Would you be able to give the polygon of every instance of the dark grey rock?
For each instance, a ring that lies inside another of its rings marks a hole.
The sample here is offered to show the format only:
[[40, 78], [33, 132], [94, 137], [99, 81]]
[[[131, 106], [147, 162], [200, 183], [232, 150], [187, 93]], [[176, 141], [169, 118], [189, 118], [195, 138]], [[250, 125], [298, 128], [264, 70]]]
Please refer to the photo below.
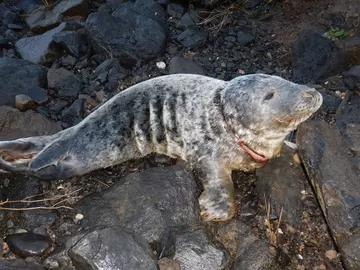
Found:
[[270, 202], [272, 214], [278, 217], [281, 211], [283, 207], [283, 221], [284, 221], [292, 226], [295, 226], [299, 224], [301, 220], [303, 209], [301, 198], [301, 191], [304, 190], [307, 179], [300, 164], [296, 162], [293, 158], [296, 151], [285, 145], [284, 145], [279, 157], [275, 158], [268, 164], [259, 169], [256, 170], [257, 182], [257, 195], [264, 200], [265, 195], [267, 202]]
[[177, 28], [181, 29], [185, 28], [185, 29], [193, 27], [196, 27], [199, 22], [200, 22], [198, 13], [195, 9], [184, 14], [181, 18], [177, 25]]
[[188, 29], [183, 32], [177, 37], [177, 41], [179, 42], [185, 47], [193, 48], [204, 43], [206, 39], [206, 37], [205, 33], [198, 28], [190, 28], [192, 29]]
[[80, 33], [77, 31], [61, 31], [63, 32], [56, 33], [53, 37], [54, 42], [55, 42], [60, 46], [66, 50], [68, 51], [68, 53], [76, 57], [80, 57], [86, 53], [87, 41], [85, 37]]
[[84, 99], [76, 99], [68, 109], [63, 110], [62, 115], [62, 121], [63, 121], [71, 125], [77, 124], [78, 123], [83, 119], [84, 115], [84, 103], [85, 103]]
[[16, 30], [17, 31], [22, 30], [25, 28], [23, 26], [16, 24], [7, 24], [7, 26], [9, 29]]
[[53, 12], [64, 15], [65, 16], [78, 16], [87, 17], [89, 9], [88, 4], [89, 0], [62, 0], [55, 5], [53, 9]]
[[351, 68], [351, 69], [344, 74], [344, 81], [347, 86], [352, 90], [360, 90], [360, 65], [358, 65]]
[[119, 58], [124, 65], [129, 66], [135, 65], [137, 60], [146, 61], [163, 53], [166, 41], [166, 14], [163, 8], [155, 2], [151, 0], [138, 0], [135, 2], [127, 2], [119, 6], [111, 15], [103, 12], [98, 12], [90, 14], [85, 24], [88, 37], [93, 46], [95, 53], [101, 54], [107, 56], [111, 55], [112, 57]]
[[342, 41], [341, 46], [342, 49], [349, 60], [350, 63], [353, 64], [359, 64], [360, 62], [360, 34], [359, 34], [348, 38]]
[[13, 44], [11, 40], [7, 38], [0, 38], [0, 47], [1, 51], [3, 49], [8, 49], [13, 48]]
[[31, 211], [27, 210], [29, 211], [22, 211], [21, 215], [24, 221], [23, 226], [29, 230], [29, 231], [33, 231], [36, 228], [42, 227], [43, 228], [48, 228], [48, 229], [53, 225], [56, 220], [57, 216], [54, 212], [48, 211]]
[[[356, 131], [360, 124], [360, 96], [352, 92], [348, 92], [345, 96], [337, 111], [336, 116], [336, 125], [345, 139], [347, 143], [349, 148], [356, 152], [358, 152], [358, 145], [360, 144], [359, 139], [357, 136]], [[359, 155], [360, 153], [357, 153]]]
[[[10, 177], [10, 182], [9, 189], [6, 195], [6, 199], [7, 198], [10, 200], [20, 200], [25, 198], [26, 197], [41, 194], [43, 191], [42, 186], [39, 179], [29, 176], [21, 177], [14, 176]], [[13, 203], [15, 204], [10, 204], [9, 207], [26, 207], [26, 203]]]
[[47, 79], [49, 88], [51, 88], [57, 91], [58, 95], [62, 97], [68, 97], [73, 98], [77, 97], [82, 88], [82, 83], [80, 79], [76, 75], [69, 71], [63, 68], [59, 68], [61, 69], [49, 69], [47, 75]]
[[251, 233], [251, 228], [241, 223], [237, 223], [237, 229], [238, 233], [237, 238], [237, 249], [235, 258], [235, 262], [232, 268], [232, 270], [264, 269], [281, 270], [276, 265], [274, 256], [266, 243]]
[[36, 33], [41, 34], [47, 31], [56, 27], [61, 23], [62, 19], [62, 18], [61, 14], [56, 13], [50, 10], [42, 9], [38, 9], [38, 10], [28, 15], [25, 20], [31, 31]]
[[30, 87], [32, 88], [28, 88], [26, 93], [32, 100], [39, 104], [46, 103], [44, 102], [48, 101], [48, 97], [47, 93], [44, 88], [40, 87]]
[[170, 60], [169, 65], [169, 72], [170, 74], [183, 73], [196, 74], [205, 75], [205, 71], [194, 62], [188, 59], [177, 56], [175, 56]]
[[253, 42], [254, 38], [251, 34], [248, 33], [243, 31], [239, 31], [237, 34], [237, 40], [238, 44], [243, 45], [247, 45], [252, 42]]
[[171, 228], [167, 228], [164, 232], [160, 240], [158, 241], [156, 251], [157, 259], [160, 259], [166, 257], [171, 258], [175, 255], [176, 247], [176, 239], [172, 229]]
[[218, 248], [208, 240], [205, 234], [201, 229], [197, 231], [177, 235], [176, 240], [176, 252], [174, 256], [174, 259], [180, 262], [181, 269], [188, 270], [196, 269], [201, 270], [214, 270], [223, 269], [228, 263], [228, 255], [226, 251]]
[[319, 111], [321, 111], [325, 113], [326, 114], [335, 114], [341, 102], [341, 99], [335, 96], [325, 92], [321, 92], [321, 93], [323, 97], [323, 103]]
[[45, 270], [44, 266], [40, 265], [35, 263], [27, 262], [24, 260], [18, 259], [14, 259], [16, 260], [0, 260], [0, 270], [19, 270], [17, 269], [26, 270]]
[[137, 173], [133, 173], [126, 176], [119, 182], [115, 183], [111, 188], [98, 193], [91, 194], [80, 201], [76, 207], [77, 211], [84, 215], [84, 223], [91, 228], [95, 228], [106, 224], [109, 226], [120, 225], [133, 230], [138, 234], [142, 236], [149, 241], [156, 241], [160, 239], [167, 227], [185, 226], [189, 226], [197, 224], [199, 220], [199, 211], [197, 199], [197, 187], [193, 178], [181, 166], [172, 166], [174, 167], [153, 168]]
[[19, 0], [17, 1], [19, 8], [20, 8], [26, 12], [24, 13], [27, 13], [31, 11], [37, 7], [39, 7], [41, 4], [42, 3], [38, 0]]
[[246, 1], [244, 5], [245, 9], [252, 9], [259, 5], [262, 1], [263, 0], [249, 0], [251, 1]]
[[66, 56], [61, 60], [61, 64], [64, 66], [68, 67], [72, 67], [75, 66], [76, 62], [77, 62], [76, 58], [72, 57], [74, 56], [68, 55]]
[[11, 251], [18, 256], [23, 258], [33, 256], [40, 256], [49, 251], [52, 245], [52, 240], [48, 237], [43, 235], [31, 233], [20, 233], [18, 234], [14, 234], [8, 235], [5, 239], [5, 241], [8, 245]]
[[313, 31], [308, 30], [301, 33], [298, 40], [294, 42], [292, 49], [292, 59], [293, 79], [297, 82], [303, 83], [314, 82], [332, 75], [340, 71], [346, 62], [343, 54], [334, 42]]
[[360, 198], [360, 188], [359, 175], [352, 156], [349, 151], [347, 144], [336, 127], [320, 121], [310, 121], [302, 124], [298, 130], [297, 141], [299, 148], [299, 153], [310, 179], [332, 235], [341, 253], [345, 267], [351, 269], [360, 269], [360, 246], [358, 245], [360, 237], [360, 216], [359, 212]]
[[180, 19], [183, 14], [184, 14], [185, 10], [185, 8], [180, 4], [174, 3], [170, 3], [167, 7], [167, 13], [174, 19]]
[[24, 60], [17, 59], [5, 57], [1, 57], [0, 60], [0, 105], [8, 105], [15, 106], [15, 96], [19, 94], [25, 94], [28, 89], [36, 87], [44, 87], [46, 84], [46, 70], [42, 67], [29, 62]]
[[16, 49], [23, 59], [27, 60], [34, 63], [38, 63], [45, 64], [51, 62], [55, 60], [62, 55], [62, 50], [54, 45], [53, 36], [57, 33], [62, 31], [66, 26], [64, 22], [57, 27], [49, 31], [48, 31], [41, 35], [30, 37], [26, 37], [18, 40], [15, 44]]
[[0, 140], [9, 140], [24, 137], [43, 135], [52, 134], [57, 132], [62, 129], [55, 123], [43, 116], [39, 114], [32, 111], [28, 111], [24, 113], [20, 112], [16, 109], [6, 106], [0, 106]]
[[49, 108], [53, 111], [57, 113], [58, 113], [64, 109], [68, 104], [68, 102], [64, 100], [58, 100]]
[[94, 270], [107, 269], [118, 270], [123, 269], [156, 270], [157, 268], [150, 249], [145, 240], [122, 229], [117, 227], [113, 227], [91, 232], [83, 237], [70, 249], [68, 253], [76, 269], [85, 269]]

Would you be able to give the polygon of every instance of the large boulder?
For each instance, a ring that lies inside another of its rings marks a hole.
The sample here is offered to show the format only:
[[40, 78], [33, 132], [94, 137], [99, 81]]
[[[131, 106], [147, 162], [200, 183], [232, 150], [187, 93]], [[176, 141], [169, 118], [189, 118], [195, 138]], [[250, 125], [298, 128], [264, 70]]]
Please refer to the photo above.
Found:
[[343, 54], [334, 42], [327, 38], [322, 36], [316, 32], [312, 31], [303, 31], [300, 35], [298, 40], [293, 44], [292, 53], [292, 59], [293, 79], [297, 82], [302, 83], [315, 82], [320, 79], [323, 79], [340, 71], [346, 61]]
[[138, 0], [134, 2], [127, 2], [119, 6], [110, 14], [103, 11], [93, 13], [89, 15], [85, 25], [89, 39], [93, 45], [94, 51], [98, 54], [115, 57], [120, 59], [124, 65], [131, 66], [136, 64], [137, 60], [148, 60], [157, 56], [163, 53], [165, 47], [167, 31], [166, 16], [165, 10], [158, 4], [152, 0]]
[[42, 67], [25, 60], [10, 58], [6, 57], [2, 57], [0, 60], [0, 105], [6, 105], [15, 106], [15, 96], [19, 94], [26, 94], [29, 89], [38, 87], [42, 87], [42, 88], [46, 86], [46, 70]]

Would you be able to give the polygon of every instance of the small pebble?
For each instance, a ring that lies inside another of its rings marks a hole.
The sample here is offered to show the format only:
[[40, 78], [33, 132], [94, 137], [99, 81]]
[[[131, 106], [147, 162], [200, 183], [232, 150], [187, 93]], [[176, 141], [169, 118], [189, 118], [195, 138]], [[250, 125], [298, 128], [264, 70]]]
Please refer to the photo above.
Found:
[[81, 214], [76, 214], [75, 219], [76, 220], [78, 221], [83, 219], [85, 217]]
[[18, 110], [22, 111], [26, 111], [28, 109], [32, 109], [34, 106], [35, 105], [32, 99], [28, 96], [24, 94], [20, 94], [15, 96], [15, 106]]
[[15, 234], [26, 233], [27, 233], [27, 230], [20, 228], [21, 229], [16, 229], [15, 232]]
[[334, 250], [328, 250], [325, 252], [325, 256], [329, 259], [332, 260], [336, 258], [337, 256], [337, 252]]
[[156, 65], [159, 69], [165, 69], [166, 68], [166, 64], [165, 63], [161, 61], [162, 62], [157, 62]]

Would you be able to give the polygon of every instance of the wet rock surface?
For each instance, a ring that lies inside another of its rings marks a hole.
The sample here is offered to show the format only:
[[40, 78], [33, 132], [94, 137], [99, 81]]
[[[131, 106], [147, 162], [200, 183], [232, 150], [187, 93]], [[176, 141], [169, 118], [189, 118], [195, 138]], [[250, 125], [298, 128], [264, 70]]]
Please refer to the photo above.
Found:
[[13, 234], [9, 235], [4, 239], [12, 252], [21, 257], [40, 256], [49, 251], [51, 247], [52, 243], [51, 239], [48, 237], [43, 235], [31, 233], [21, 233], [17, 234]]
[[141, 269], [146, 270], [157, 269], [154, 259], [152, 257], [151, 251], [145, 239], [134, 235], [120, 228], [114, 227], [103, 229], [88, 233], [79, 240], [68, 252], [69, 255], [77, 269]]
[[[197, 224], [199, 219], [199, 207], [197, 201], [197, 188], [194, 180], [182, 167], [168, 167], [166, 168], [154, 168], [138, 173], [128, 175], [110, 189], [97, 194], [93, 194], [83, 199], [76, 208], [79, 212], [83, 214], [85, 224], [91, 228], [95, 228], [103, 226], [103, 224], [113, 225], [120, 225], [132, 230], [136, 233], [144, 237], [148, 242], [158, 241], [167, 227], [186, 226], [193, 226]], [[161, 194], [158, 190], [162, 190]]]
[[0, 263], [0, 269], [3, 270], [15, 270], [19, 269], [28, 270], [45, 270], [45, 267], [39, 264], [30, 262], [27, 262], [23, 260], [16, 259], [14, 260], [1, 260]]

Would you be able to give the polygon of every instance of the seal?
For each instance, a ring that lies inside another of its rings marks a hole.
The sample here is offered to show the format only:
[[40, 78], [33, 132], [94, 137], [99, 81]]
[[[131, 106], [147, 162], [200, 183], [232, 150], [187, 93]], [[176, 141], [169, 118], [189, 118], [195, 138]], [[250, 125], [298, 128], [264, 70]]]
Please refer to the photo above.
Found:
[[204, 190], [199, 198], [201, 219], [205, 221], [224, 221], [232, 218], [235, 212], [234, 191], [231, 175], [232, 170], [254, 170], [279, 154], [286, 135], [296, 129], [298, 125], [310, 117], [322, 105], [322, 95], [313, 89], [303, 85], [296, 84], [276, 76], [261, 74], [239, 76], [229, 81], [225, 81], [199, 75], [183, 74], [175, 74], [154, 78], [135, 85], [121, 92], [96, 109], [78, 124], [53, 135], [24, 138], [0, 142], [0, 168], [7, 171], [30, 174], [43, 179], [64, 179], [138, 158], [157, 153], [184, 160], [202, 182]]

